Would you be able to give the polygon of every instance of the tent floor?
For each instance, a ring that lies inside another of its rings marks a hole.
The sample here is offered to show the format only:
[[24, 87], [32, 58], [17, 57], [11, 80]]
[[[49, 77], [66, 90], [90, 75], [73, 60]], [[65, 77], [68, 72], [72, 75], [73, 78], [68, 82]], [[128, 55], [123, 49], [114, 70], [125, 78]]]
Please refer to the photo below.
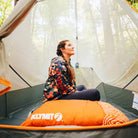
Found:
[[26, 106], [23, 108], [21, 108], [17, 110], [16, 111], [9, 114], [8, 117], [6, 117], [2, 119], [0, 119], [0, 124], [11, 125], [19, 125], [23, 122], [25, 121], [28, 116], [31, 110], [32, 111], [34, 109], [35, 109], [42, 105], [42, 100], [35, 103], [27, 106]]
[[[42, 101], [43, 100], [39, 101], [33, 104], [27, 106], [23, 108], [19, 109], [18, 110], [14, 112], [9, 114], [9, 116], [3, 119], [0, 119], [0, 124], [9, 125], [19, 125], [26, 120], [31, 110], [32, 111], [34, 109], [35, 109], [42, 105]], [[134, 120], [138, 118], [138, 116], [134, 115], [136, 114], [131, 113], [126, 110], [122, 108], [117, 106], [118, 105], [113, 104], [112, 105], [122, 111], [130, 120], [130, 121]]]

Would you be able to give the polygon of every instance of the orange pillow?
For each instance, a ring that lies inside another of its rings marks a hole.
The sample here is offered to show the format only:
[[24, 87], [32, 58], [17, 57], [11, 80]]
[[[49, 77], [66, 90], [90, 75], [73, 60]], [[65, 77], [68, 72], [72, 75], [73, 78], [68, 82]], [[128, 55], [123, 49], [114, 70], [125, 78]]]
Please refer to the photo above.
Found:
[[119, 110], [114, 107], [110, 104], [105, 102], [99, 102], [99, 106], [100, 104], [103, 109], [105, 114], [103, 121], [103, 125], [107, 125], [120, 124], [127, 122], [129, 122], [129, 119]]
[[[107, 111], [105, 110], [109, 107], [113, 107], [111, 108], [115, 109], [114, 107], [107, 103], [105, 103], [97, 101], [79, 100], [56, 100], [54, 101], [49, 101], [45, 103], [40, 107], [33, 112], [27, 119], [26, 121], [21, 124], [21, 126], [36, 126], [43, 127], [47, 126], [64, 125], [68, 125], [87, 126], [92, 126], [99, 125], [108, 124], [109, 121], [106, 117], [105, 119]], [[123, 113], [116, 109], [119, 112], [117, 113], [121, 113], [122, 119], [123, 117], [125, 118], [123, 122], [129, 121], [128, 119]], [[112, 112], [112, 110], [110, 110], [107, 116], [108, 116], [110, 111]], [[105, 109], [102, 108], [106, 105]], [[117, 122], [118, 121], [113, 121], [113, 123]], [[105, 124], [106, 120], [108, 121], [107, 124], [106, 122]], [[115, 120], [115, 117], [112, 119]], [[117, 115], [116, 118], [118, 117]]]

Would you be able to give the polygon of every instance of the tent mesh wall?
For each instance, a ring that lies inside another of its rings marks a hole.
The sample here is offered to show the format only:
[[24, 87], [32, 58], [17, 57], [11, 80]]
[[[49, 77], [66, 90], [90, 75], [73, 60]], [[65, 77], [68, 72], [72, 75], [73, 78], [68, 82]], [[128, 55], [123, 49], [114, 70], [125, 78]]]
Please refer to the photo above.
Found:
[[[75, 0], [55, 0], [53, 1], [47, 0], [45, 1], [40, 1], [36, 3], [22, 23], [18, 26], [12, 34], [4, 39], [4, 41], [8, 63], [31, 85], [35, 85], [44, 83], [47, 77], [49, 64], [52, 57], [56, 56], [56, 49], [58, 42], [65, 39], [69, 39], [75, 47], [76, 54], [72, 59], [73, 66], [78, 62], [81, 67], [88, 67], [93, 68], [96, 73], [102, 82], [111, 84], [122, 87], [138, 74], [138, 70], [137, 60], [138, 58], [138, 47], [137, 43], [138, 39], [138, 24], [137, 20], [138, 16], [129, 6], [126, 1], [122, 0], [101, 0], [94, 1], [90, 0], [83, 0], [79, 1]], [[10, 69], [9, 68], [7, 72], [6, 72], [8, 80], [10, 80], [12, 84], [12, 90], [27, 87], [27, 85]], [[134, 90], [138, 90], [138, 84], [137, 86], [138, 79], [136, 79], [135, 83], [130, 89]]]

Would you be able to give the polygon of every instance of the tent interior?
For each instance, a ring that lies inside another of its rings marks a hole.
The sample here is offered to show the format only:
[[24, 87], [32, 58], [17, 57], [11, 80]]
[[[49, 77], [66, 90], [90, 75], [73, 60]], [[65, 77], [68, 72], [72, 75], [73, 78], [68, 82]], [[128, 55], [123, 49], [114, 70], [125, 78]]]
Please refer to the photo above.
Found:
[[[48, 75], [48, 69], [51, 59], [56, 56], [56, 48], [59, 41], [64, 40], [70, 40], [75, 48], [75, 55], [72, 57], [71, 62], [75, 70], [77, 85], [82, 84], [86, 85], [89, 88], [97, 88], [100, 92], [102, 100], [110, 103], [125, 113], [130, 120], [134, 120], [138, 118], [138, 109], [133, 108], [134, 92], [138, 92], [138, 34], [138, 15], [128, 4], [125, 0], [72, 0], [33, 0], [35, 3], [27, 13], [24, 19], [15, 28], [10, 34], [6, 35], [3, 34], [3, 30], [11, 23], [15, 21], [16, 23], [16, 16], [19, 15], [24, 8], [31, 0], [26, 1], [22, 0], [19, 0], [13, 11], [0, 29], [0, 36], [1, 40], [0, 49], [0, 77], [10, 81], [12, 87], [10, 91], [0, 96], [0, 124], [15, 125], [19, 125], [26, 119], [29, 112], [34, 108], [39, 107], [42, 103], [43, 89], [43, 85], [45, 82]], [[6, 87], [1, 84], [0, 89]], [[127, 84], [132, 80], [133, 80], [128, 86]], [[14, 24], [10, 26], [14, 28]]]

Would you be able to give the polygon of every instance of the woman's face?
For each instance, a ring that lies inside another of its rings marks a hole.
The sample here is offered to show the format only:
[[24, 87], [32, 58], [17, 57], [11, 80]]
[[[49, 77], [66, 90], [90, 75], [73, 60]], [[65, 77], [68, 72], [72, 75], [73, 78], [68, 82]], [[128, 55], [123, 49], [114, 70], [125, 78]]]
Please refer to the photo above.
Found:
[[67, 55], [70, 56], [74, 55], [75, 54], [74, 49], [74, 45], [73, 47], [70, 41], [66, 41], [65, 47], [66, 48], [62, 49], [62, 53]]

